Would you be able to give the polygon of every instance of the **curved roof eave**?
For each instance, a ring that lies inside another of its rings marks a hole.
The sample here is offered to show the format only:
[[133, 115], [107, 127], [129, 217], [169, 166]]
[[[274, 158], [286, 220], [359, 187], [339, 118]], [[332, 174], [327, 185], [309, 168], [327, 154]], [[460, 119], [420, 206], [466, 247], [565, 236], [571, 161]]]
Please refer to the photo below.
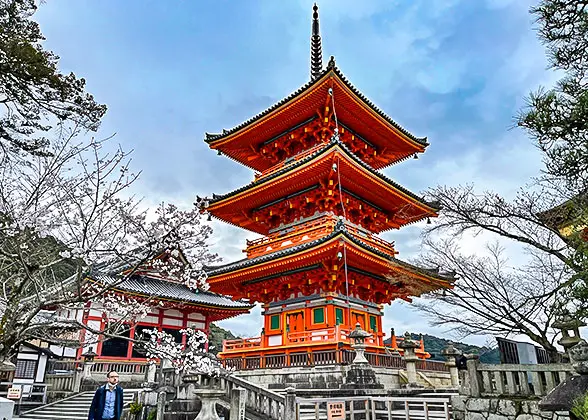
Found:
[[333, 64], [329, 63], [329, 65], [318, 77], [299, 88], [292, 93], [246, 121], [230, 129], [223, 129], [222, 133], [205, 133], [205, 137], [204, 141], [208, 144], [212, 144], [240, 131], [241, 130], [260, 120], [267, 115], [276, 110], [310, 89], [315, 85], [318, 84], [331, 72], [337, 76], [345, 86], [351, 90], [362, 102], [388, 123], [408, 138], [426, 148], [429, 144], [426, 137], [417, 137], [411, 133], [395, 121], [372, 102], [351, 83], [343, 74], [340, 69]]
[[415, 266], [411, 264], [398, 259], [371, 246], [349, 234], [343, 223], [338, 223], [332, 233], [321, 238], [308, 242], [304, 244], [291, 247], [287, 249], [277, 251], [257, 257], [249, 259], [244, 259], [231, 263], [220, 266], [204, 268], [209, 277], [218, 275], [264, 263], [310, 249], [323, 244], [340, 235], [345, 237], [349, 241], [366, 250], [388, 260], [393, 264], [397, 264], [403, 267], [435, 280], [451, 283], [456, 279], [451, 276], [445, 276], [434, 270], [430, 270]]
[[399, 191], [407, 195], [420, 203], [429, 207], [435, 211], [441, 210], [434, 203], [430, 203], [394, 181], [377, 171], [357, 157], [339, 140], [334, 140], [327, 146], [311, 154], [306, 157], [295, 162], [265, 177], [263, 177], [231, 192], [221, 195], [213, 195], [210, 205], [214, 204], [248, 190], [252, 188], [270, 181], [307, 163], [323, 154], [325, 154], [333, 148], [339, 146], [341, 150], [345, 152], [353, 161], [357, 163], [369, 172]]

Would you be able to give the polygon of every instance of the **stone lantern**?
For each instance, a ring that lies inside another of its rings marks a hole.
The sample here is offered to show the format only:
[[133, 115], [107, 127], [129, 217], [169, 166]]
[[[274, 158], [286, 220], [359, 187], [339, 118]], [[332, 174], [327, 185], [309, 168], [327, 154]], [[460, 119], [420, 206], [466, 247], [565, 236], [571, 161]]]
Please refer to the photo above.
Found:
[[355, 329], [349, 334], [349, 338], [353, 340], [353, 344], [351, 346], [354, 350], [356, 354], [355, 358], [352, 363], [357, 364], [363, 363], [367, 364], [369, 363], [364, 354], [366, 346], [365, 343], [366, 338], [371, 337], [371, 334], [366, 331], [362, 329], [359, 323], [357, 323]]
[[542, 399], [538, 407], [544, 411], [569, 411], [572, 407], [577, 399], [584, 396], [588, 387], [588, 344], [585, 340], [580, 339], [578, 344], [569, 349], [569, 353], [573, 368], [576, 374], [569, 377], [557, 386]]
[[369, 363], [364, 354], [366, 348], [365, 339], [371, 337], [371, 334], [361, 328], [360, 324], [357, 322], [355, 329], [350, 332], [349, 337], [353, 342], [351, 346], [354, 350], [356, 354], [355, 358], [345, 375], [345, 383], [341, 385], [341, 389], [357, 389], [361, 390], [368, 389], [383, 389], [383, 385], [379, 383], [373, 368]]
[[408, 387], [418, 387], [417, 381], [416, 362], [418, 361], [418, 357], [416, 356], [415, 349], [420, 347], [420, 343], [412, 339], [412, 338], [409, 332], [406, 332], [403, 341], [398, 344], [398, 347], [404, 350], [404, 354], [403, 356], [406, 363], [407, 378], [408, 382]]
[[457, 365], [456, 358], [461, 355], [461, 351], [455, 348], [452, 343], [448, 345], [448, 346], [441, 351], [441, 353], [446, 359], [445, 365], [449, 367], [451, 380], [451, 384], [454, 388], [459, 386], [459, 378]]
[[568, 353], [570, 349], [580, 342], [581, 338], [579, 332], [580, 327], [586, 326], [585, 323], [571, 316], [569, 312], [567, 310], [558, 317], [552, 325], [553, 328], [560, 329], [562, 333], [562, 338], [558, 342], [565, 350]]
[[95, 364], [94, 360], [97, 355], [98, 354], [94, 352], [92, 347], [90, 347], [86, 353], [82, 354], [83, 360], [84, 360], [82, 378], [90, 378], [91, 376], [91, 367]]
[[578, 344], [571, 348], [569, 352], [571, 358], [572, 366], [576, 372], [580, 375], [588, 375], [588, 343], [583, 339], [581, 339]]

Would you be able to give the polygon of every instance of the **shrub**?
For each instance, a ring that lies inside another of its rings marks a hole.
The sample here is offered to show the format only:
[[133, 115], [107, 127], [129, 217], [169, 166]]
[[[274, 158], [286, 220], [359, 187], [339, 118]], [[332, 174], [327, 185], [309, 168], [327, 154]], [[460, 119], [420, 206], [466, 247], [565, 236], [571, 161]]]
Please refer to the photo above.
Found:
[[584, 396], [580, 397], [575, 401], [573, 406], [571, 409], [571, 413], [575, 416], [580, 420], [588, 420], [588, 392]]
[[129, 410], [130, 414], [135, 415], [140, 414], [142, 410], [143, 406], [143, 405], [137, 402], [133, 401], [134, 402], [131, 402], [129, 406]]

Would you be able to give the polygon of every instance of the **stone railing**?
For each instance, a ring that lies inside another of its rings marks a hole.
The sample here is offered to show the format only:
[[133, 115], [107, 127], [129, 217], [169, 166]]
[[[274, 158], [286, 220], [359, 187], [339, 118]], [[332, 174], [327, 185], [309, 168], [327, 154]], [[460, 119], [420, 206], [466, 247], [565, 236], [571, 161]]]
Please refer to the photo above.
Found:
[[75, 371], [77, 367], [82, 367], [83, 362], [72, 360], [49, 360], [47, 363], [47, 367], [46, 371], [51, 374], [58, 372], [71, 372]]
[[236, 401], [244, 399], [246, 407], [258, 414], [261, 414], [271, 419], [285, 419], [285, 413], [286, 397], [245, 380], [234, 376], [229, 376], [220, 379], [225, 382], [224, 386], [227, 394], [232, 403], [231, 406], [236, 405]]
[[210, 391], [218, 391], [220, 395], [224, 395], [223, 399], [231, 403], [231, 418], [241, 419], [245, 418], [245, 410], [252, 412], [258, 417], [275, 420], [288, 420], [286, 413], [287, 399], [293, 407], [295, 404], [295, 396], [284, 396], [241, 378], [228, 374], [216, 378], [211, 378], [200, 375], [195, 375], [184, 378], [184, 382], [197, 384], [196, 394], [201, 399], [203, 404], [209, 399]]
[[542, 364], [532, 365], [510, 364], [493, 365], [479, 363], [478, 359], [470, 357], [467, 361], [467, 371], [464, 371], [465, 378], [462, 382], [460, 393], [474, 397], [487, 396], [519, 396], [523, 397], [534, 396], [540, 397], [545, 395], [571, 375], [573, 370], [571, 364]]
[[114, 369], [118, 374], [137, 375], [145, 375], [147, 371], [148, 365], [146, 362], [133, 362], [111, 361], [97, 360], [93, 364], [90, 369], [91, 373], [105, 374]]
[[350, 396], [335, 398], [296, 398], [296, 418], [317, 419], [331, 418], [328, 412], [328, 404], [336, 404], [340, 406], [340, 411], [347, 420], [405, 420], [414, 419], [437, 420], [450, 420], [452, 417], [450, 399], [450, 394], [431, 397], [413, 397], [407, 396], [391, 397], [369, 396]]
[[46, 374], [45, 381], [47, 384], [51, 393], [56, 391], [63, 392], [79, 392], [79, 383], [76, 390], [76, 373], [68, 373], [66, 374]]

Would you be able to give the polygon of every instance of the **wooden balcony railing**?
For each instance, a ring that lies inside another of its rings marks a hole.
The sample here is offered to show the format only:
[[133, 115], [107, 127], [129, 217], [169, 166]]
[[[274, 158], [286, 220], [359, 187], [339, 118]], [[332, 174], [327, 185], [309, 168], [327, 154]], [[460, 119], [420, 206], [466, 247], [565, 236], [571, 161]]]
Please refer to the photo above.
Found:
[[260, 348], [262, 343], [262, 337], [254, 337], [252, 338], [239, 339], [231, 340], [225, 340], [223, 343], [223, 352], [235, 351], [254, 348]]
[[[223, 365], [227, 368], [237, 370], [247, 370], [292, 367], [305, 367], [325, 365], [348, 364], [352, 362], [355, 357], [355, 351], [344, 349], [334, 349], [309, 352], [284, 353], [268, 355], [245, 357], [230, 357], [222, 360]], [[373, 366], [394, 369], [406, 369], [406, 363], [403, 357], [394, 355], [366, 352], [365, 355], [369, 363]], [[443, 361], [419, 361], [417, 364], [417, 370], [421, 371], [438, 372], [448, 372], [448, 368]]]
[[428, 371], [445, 372], [449, 370], [443, 361], [429, 360], [418, 360], [416, 363], [417, 370]]
[[387, 242], [376, 235], [372, 233], [368, 233], [361, 229], [349, 224], [347, 224], [346, 228], [351, 235], [373, 247], [389, 254], [394, 255], [397, 253], [394, 248], [394, 243]]
[[[245, 251], [249, 259], [272, 252], [298, 245], [314, 240], [327, 235], [333, 232], [335, 226], [339, 218], [331, 214], [325, 214], [324, 216], [293, 227], [292, 231], [284, 233], [283, 231], [277, 232], [261, 238], [247, 242], [247, 248]], [[348, 232], [357, 239], [379, 250], [392, 255], [396, 254], [393, 243], [385, 241], [376, 235], [358, 227], [347, 221], [345, 225]]]
[[290, 165], [295, 162], [300, 160], [326, 146], [326, 143], [320, 143], [296, 155], [292, 156], [273, 166], [269, 168], [260, 174], [255, 174], [255, 181], [265, 177]]
[[303, 244], [327, 235], [332, 232], [336, 223], [337, 219], [329, 215], [323, 217], [317, 218], [300, 225], [291, 228], [291, 231], [284, 233], [283, 231], [277, 232], [261, 238], [247, 242], [247, 247], [246, 252], [248, 258], [252, 258], [282, 249]]
[[[350, 343], [349, 334], [351, 330], [338, 327], [334, 327], [320, 330], [315, 330], [289, 333], [285, 338], [283, 345], [310, 343], [337, 343], [341, 342], [346, 343]], [[236, 352], [248, 349], [262, 349], [262, 337], [229, 340], [223, 341], [223, 353]], [[377, 335], [366, 339], [365, 343], [369, 345], [376, 345], [378, 337], [382, 334]]]

